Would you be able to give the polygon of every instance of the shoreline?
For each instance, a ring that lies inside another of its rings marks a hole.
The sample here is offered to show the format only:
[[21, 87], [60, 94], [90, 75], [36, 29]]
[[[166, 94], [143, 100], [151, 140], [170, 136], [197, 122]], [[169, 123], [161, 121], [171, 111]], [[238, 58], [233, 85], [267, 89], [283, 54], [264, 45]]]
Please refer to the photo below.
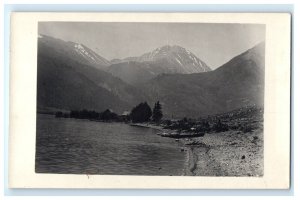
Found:
[[[169, 139], [177, 140], [180, 144], [181, 148], [180, 146], [181, 151], [183, 150], [185, 154], [185, 160], [184, 162], [181, 176], [194, 176], [193, 172], [193, 168], [196, 168], [195, 155], [190, 147], [186, 145], [185, 139], [181, 138], [182, 139], [176, 139], [169, 137]], [[153, 125], [142, 123], [133, 123], [128, 125], [145, 128], [151, 128], [159, 131], [172, 132], [173, 132], [173, 130], [167, 129], [165, 129], [161, 126]], [[161, 134], [157, 134], [158, 136], [163, 137]]]
[[[171, 137], [168, 138], [175, 140], [176, 140], [180, 143], [181, 149], [182, 150], [184, 151], [185, 155], [185, 161], [183, 167], [181, 176], [195, 176], [194, 172], [193, 172], [197, 167], [197, 157], [194, 151], [193, 150], [194, 147], [187, 145], [186, 140], [186, 139], [182, 138], [178, 139], [175, 139]], [[154, 125], [150, 124], [140, 123], [133, 123], [128, 125], [145, 128], [151, 128], [160, 131], [169, 132], [175, 132], [173, 131], [175, 130], [165, 129], [161, 126]], [[160, 134], [156, 134], [159, 136], [164, 137]], [[190, 141], [190, 139], [187, 140]]]
[[[264, 161], [263, 154], [263, 128], [258, 128], [251, 132], [244, 133], [240, 131], [228, 130], [230, 131], [215, 133], [216, 132], [207, 133], [203, 136], [199, 137], [174, 138], [168, 137], [178, 142], [179, 151], [185, 152], [185, 157], [181, 176], [257, 176], [263, 176]], [[176, 130], [165, 129], [161, 126], [153, 124], [139, 123], [127, 123], [127, 125], [145, 128], [150, 128], [170, 134]], [[161, 134], [157, 133], [158, 136], [165, 137]]]
[[192, 139], [193, 141], [198, 142], [198, 145], [185, 145], [188, 150], [188, 158], [185, 165], [184, 176], [250, 176], [258, 177], [263, 176], [263, 135], [262, 130], [257, 130], [252, 133], [248, 133], [244, 136], [237, 132], [229, 131], [216, 134], [207, 134], [202, 138]]
[[195, 154], [193, 152], [192, 148], [187, 148], [187, 152], [186, 159], [184, 166], [183, 172], [183, 176], [192, 176], [196, 175], [194, 173], [195, 168], [196, 170], [197, 164], [197, 160], [195, 160]]
[[[218, 133], [207, 133], [202, 137], [184, 138], [176, 139], [181, 144], [181, 148], [186, 154], [184, 166], [182, 172], [182, 176], [254, 176], [258, 177], [263, 175], [263, 129], [257, 129], [252, 132], [246, 133], [231, 130]], [[163, 127], [155, 125], [138, 123], [133, 125], [138, 127], [151, 128], [161, 131], [168, 132], [174, 132], [174, 130], [163, 129]], [[162, 134], [157, 134], [162, 137]], [[175, 139], [173, 138], [169, 137], [171, 139]]]
[[167, 130], [169, 129], [165, 129], [161, 126], [151, 124], [139, 123], [130, 123], [127, 125], [133, 126], [146, 128], [150, 128], [155, 129], [160, 131]]

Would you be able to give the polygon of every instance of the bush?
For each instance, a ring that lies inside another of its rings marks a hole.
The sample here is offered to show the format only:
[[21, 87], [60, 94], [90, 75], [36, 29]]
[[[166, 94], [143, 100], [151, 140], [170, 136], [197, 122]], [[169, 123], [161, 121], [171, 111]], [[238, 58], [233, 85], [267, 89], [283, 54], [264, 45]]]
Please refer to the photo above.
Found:
[[247, 125], [245, 126], [240, 127], [240, 129], [238, 129], [244, 133], [252, 132], [253, 131], [253, 127], [252, 127], [248, 125], [247, 127]]
[[65, 118], [69, 118], [69, 116], [70, 118], [69, 113], [64, 113], [63, 116]]
[[165, 120], [164, 123], [166, 126], [170, 126], [171, 124], [171, 120]]
[[208, 122], [207, 121], [203, 121], [201, 124], [202, 129], [204, 132], [208, 132], [212, 129], [211, 128]]
[[55, 113], [55, 117], [58, 118], [62, 118], [63, 117], [63, 113], [59, 111]]
[[223, 123], [219, 120], [218, 121], [215, 125], [214, 125], [212, 129], [217, 132], [224, 132], [229, 130], [229, 129], [228, 125]]
[[100, 119], [105, 121], [118, 120], [118, 116], [117, 114], [112, 112], [112, 111], [108, 109], [104, 111], [105, 112], [100, 113]]

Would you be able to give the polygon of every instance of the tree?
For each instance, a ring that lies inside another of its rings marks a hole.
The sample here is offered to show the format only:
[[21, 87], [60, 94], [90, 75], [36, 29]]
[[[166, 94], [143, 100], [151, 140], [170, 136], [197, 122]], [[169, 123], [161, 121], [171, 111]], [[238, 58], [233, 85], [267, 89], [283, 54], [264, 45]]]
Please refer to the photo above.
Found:
[[161, 103], [160, 105], [159, 101], [157, 101], [154, 106], [153, 110], [153, 114], [152, 117], [153, 121], [158, 122], [162, 119], [162, 116], [163, 118]]
[[63, 117], [63, 113], [60, 111], [59, 111], [55, 113], [55, 117], [58, 118], [59, 118]]
[[137, 123], [141, 122], [145, 122], [149, 121], [150, 117], [152, 116], [152, 112], [150, 107], [147, 102], [143, 102], [145, 103], [140, 103], [140, 104], [133, 108], [130, 114], [130, 119], [131, 117], [132, 122]]
[[108, 109], [107, 108], [104, 112], [100, 113], [100, 119], [105, 121], [116, 120], [118, 119], [118, 115], [115, 113]]

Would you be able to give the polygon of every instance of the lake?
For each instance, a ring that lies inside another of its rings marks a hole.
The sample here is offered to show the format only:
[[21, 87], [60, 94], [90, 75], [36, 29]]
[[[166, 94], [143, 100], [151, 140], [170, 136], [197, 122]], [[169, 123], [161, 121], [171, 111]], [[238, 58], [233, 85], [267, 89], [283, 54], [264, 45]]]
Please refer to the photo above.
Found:
[[125, 175], [182, 175], [186, 157], [186, 153], [181, 151], [181, 144], [170, 138], [162, 137], [157, 135], [157, 130], [149, 128], [137, 127], [122, 123], [108, 123], [68, 118], [56, 118], [52, 115], [38, 114], [37, 119], [36, 158], [35, 168], [37, 173], [81, 174]]

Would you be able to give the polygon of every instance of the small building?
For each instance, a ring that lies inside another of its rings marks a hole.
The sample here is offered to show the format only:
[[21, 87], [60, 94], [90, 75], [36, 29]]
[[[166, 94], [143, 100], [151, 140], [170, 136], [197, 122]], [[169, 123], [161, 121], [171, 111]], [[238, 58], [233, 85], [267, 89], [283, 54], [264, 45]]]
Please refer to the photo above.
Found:
[[130, 111], [124, 111], [121, 115], [122, 120], [125, 121], [129, 121], [130, 119], [129, 114], [130, 116]]

